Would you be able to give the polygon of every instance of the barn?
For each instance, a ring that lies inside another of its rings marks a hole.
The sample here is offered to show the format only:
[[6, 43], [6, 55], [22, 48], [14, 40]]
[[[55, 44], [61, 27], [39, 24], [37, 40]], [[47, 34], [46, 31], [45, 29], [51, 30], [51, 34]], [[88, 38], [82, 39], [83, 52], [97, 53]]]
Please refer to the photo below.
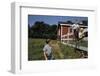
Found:
[[[73, 34], [72, 24], [64, 22], [59, 22], [58, 25], [58, 29], [57, 33], [58, 39], [62, 41], [63, 42], [65, 42], [70, 43], [68, 42], [73, 40], [74, 32]], [[86, 29], [89, 27], [82, 24], [79, 24], [80, 29], [81, 28]]]

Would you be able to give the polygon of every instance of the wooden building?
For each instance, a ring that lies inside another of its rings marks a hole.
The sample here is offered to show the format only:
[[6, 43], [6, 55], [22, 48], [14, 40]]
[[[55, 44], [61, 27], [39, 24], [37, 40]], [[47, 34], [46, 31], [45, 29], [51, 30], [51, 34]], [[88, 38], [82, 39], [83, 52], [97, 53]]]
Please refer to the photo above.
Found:
[[[64, 23], [59, 23], [58, 26], [58, 30], [57, 35], [59, 40], [64, 41], [70, 42], [68, 41], [73, 40], [74, 32], [73, 34], [72, 24]], [[81, 24], [79, 24], [79, 27], [84, 29], [88, 28], [88, 27]]]

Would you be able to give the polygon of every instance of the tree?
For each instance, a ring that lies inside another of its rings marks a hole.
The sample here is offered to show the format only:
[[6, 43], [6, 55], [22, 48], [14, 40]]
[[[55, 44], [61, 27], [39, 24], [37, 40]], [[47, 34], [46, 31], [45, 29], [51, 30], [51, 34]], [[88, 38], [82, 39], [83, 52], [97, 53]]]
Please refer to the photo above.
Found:
[[71, 21], [67, 21], [67, 24], [73, 24], [73, 22]]
[[[56, 39], [58, 37], [56, 36], [57, 35], [57, 25], [50, 25], [43, 22], [37, 21], [32, 25], [32, 27], [29, 27], [29, 37], [31, 37], [31, 38], [50, 38], [50, 39]], [[30, 33], [31, 30], [31, 33]], [[32, 34], [30, 35], [30, 34]]]
[[84, 20], [82, 21], [83, 25], [88, 26], [88, 21]]
[[32, 34], [31, 33], [31, 28], [29, 24], [28, 25], [28, 37], [30, 38]]

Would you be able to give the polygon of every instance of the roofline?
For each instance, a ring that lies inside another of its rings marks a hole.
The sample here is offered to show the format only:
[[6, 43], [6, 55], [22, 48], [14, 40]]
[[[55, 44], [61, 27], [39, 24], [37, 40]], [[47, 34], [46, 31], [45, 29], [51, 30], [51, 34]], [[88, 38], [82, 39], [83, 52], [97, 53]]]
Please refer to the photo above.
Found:
[[[60, 26], [71, 26], [71, 24], [66, 24], [68, 25], [64, 24], [60, 24]], [[81, 25], [79, 24], [80, 27], [84, 27], [88, 28], [88, 26]]]

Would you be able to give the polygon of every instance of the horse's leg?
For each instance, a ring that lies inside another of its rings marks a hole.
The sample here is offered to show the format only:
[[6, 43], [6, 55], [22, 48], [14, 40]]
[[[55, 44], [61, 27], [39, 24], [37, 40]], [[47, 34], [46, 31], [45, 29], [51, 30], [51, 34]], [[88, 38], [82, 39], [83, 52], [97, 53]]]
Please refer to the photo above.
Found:
[[74, 49], [76, 53], [77, 50], [77, 38], [76, 31], [74, 35], [75, 35], [75, 46]]
[[79, 47], [78, 45], [79, 43], [79, 30], [77, 30], [75, 34], [75, 40], [76, 38], [75, 43], [75, 49], [76, 47], [75, 53]]

